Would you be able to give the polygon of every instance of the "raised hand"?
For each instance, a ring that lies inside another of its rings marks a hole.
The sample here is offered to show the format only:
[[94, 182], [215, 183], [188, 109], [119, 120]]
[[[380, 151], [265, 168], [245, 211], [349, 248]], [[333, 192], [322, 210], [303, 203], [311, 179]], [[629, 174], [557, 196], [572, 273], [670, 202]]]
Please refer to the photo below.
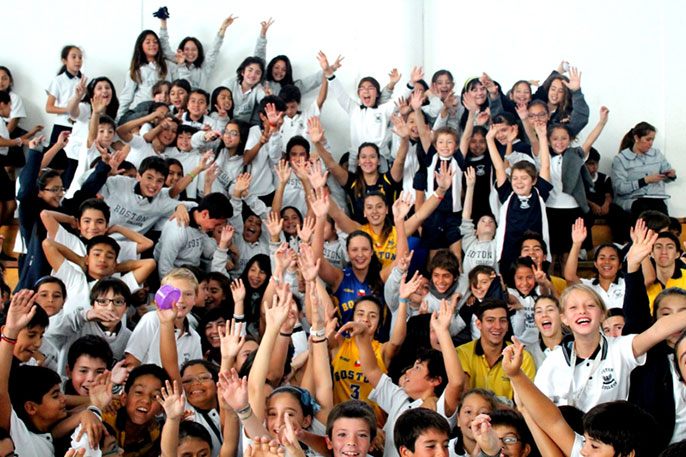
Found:
[[393, 204], [392, 209], [394, 220], [399, 222], [403, 221], [411, 209], [414, 203], [414, 199], [411, 193], [402, 191], [399, 196]]
[[349, 332], [349, 337], [360, 337], [371, 336], [371, 332], [370, 328], [366, 325], [359, 322], [349, 321], [340, 328], [336, 334], [337, 338], [342, 336], [345, 332]]
[[120, 385], [124, 385], [127, 379], [129, 374], [134, 367], [132, 365], [128, 365], [125, 359], [122, 359], [114, 365], [112, 369], [112, 373], [111, 380], [113, 384]]
[[218, 394], [234, 411], [239, 411], [244, 409], [249, 406], [248, 396], [247, 377], [239, 378], [236, 370], [233, 367], [230, 372], [223, 372], [219, 373], [219, 380], [217, 384]]
[[487, 455], [498, 455], [502, 448], [500, 439], [490, 424], [490, 417], [485, 414], [480, 414], [471, 422], [471, 429], [475, 440], [480, 450]]
[[176, 421], [181, 421], [185, 413], [185, 400], [182, 388], [178, 385], [178, 381], [174, 381], [172, 385], [168, 380], [164, 382], [166, 387], [162, 387], [160, 391], [160, 396], [157, 397], [157, 401], [161, 404], [166, 414], [167, 420]]
[[88, 80], [85, 75], [82, 75], [79, 82], [78, 83], [75, 87], [74, 92], [75, 90], [75, 96], [76, 94], [79, 99], [82, 99], [87, 89], [87, 82]]
[[112, 402], [112, 373], [106, 370], [105, 372], [98, 374], [89, 389], [89, 400], [92, 405], [97, 407], [102, 411]]
[[328, 213], [330, 204], [328, 194], [323, 188], [313, 189], [313, 193], [309, 196], [310, 206], [312, 210], [317, 218], [326, 218]]
[[344, 60], [344, 56], [340, 55], [338, 55], [332, 66], [333, 70], [335, 71], [342, 66], [342, 61]]
[[178, 309], [175, 302], [173, 302], [171, 307], [167, 309], [162, 309], [158, 303], [156, 308], [158, 317], [161, 324], [168, 323], [173, 324], [178, 316]]
[[299, 443], [297, 436], [296, 427], [299, 430], [294, 418], [290, 416], [284, 416], [284, 425], [279, 434], [279, 441], [285, 448], [289, 456], [296, 457], [306, 457]]
[[524, 346], [516, 337], [512, 337], [513, 345], [507, 345], [502, 352], [503, 357], [502, 362], [503, 370], [508, 377], [513, 377], [518, 374], [522, 364]]
[[186, 62], [185, 56], [183, 50], [178, 48], [174, 55], [174, 59], [176, 63], [176, 64], [180, 66], [185, 64]]
[[302, 227], [298, 223], [297, 230], [297, 234], [303, 243], [308, 244], [314, 232], [315, 224], [315, 220], [312, 216], [308, 216], [304, 219]]
[[583, 218], [578, 218], [575, 222], [572, 227], [572, 240], [574, 244], [579, 244], [583, 243], [587, 236], [587, 230], [584, 224]]
[[410, 83], [413, 87], [420, 80], [424, 78], [423, 68], [420, 66], [414, 66], [413, 69], [411, 73]]
[[263, 222], [266, 226], [273, 241], [277, 241], [279, 239], [283, 224], [283, 220], [278, 213], [273, 211], [268, 213], [267, 219], [263, 219]]
[[216, 179], [219, 173], [219, 167], [217, 162], [214, 162], [207, 170], [204, 176], [204, 183], [206, 187], [207, 185], [211, 189], [212, 185]]
[[534, 128], [539, 140], [546, 140], [547, 142], [547, 126], [545, 122], [535, 122], [534, 124]]
[[473, 94], [467, 91], [463, 94], [462, 99], [462, 103], [468, 111], [473, 112], [474, 112], [478, 111], [479, 107], [477, 103], [475, 102]]
[[490, 107], [489, 107], [484, 110], [478, 113], [476, 117], [476, 125], [483, 126], [487, 124], [489, 122], [490, 118]]
[[262, 37], [266, 37], [267, 33], [268, 30], [275, 21], [270, 17], [267, 21], [262, 21], [261, 24], [261, 30], [260, 34]]
[[399, 72], [397, 68], [394, 68], [389, 72], [388, 77], [389, 75], [390, 84], [394, 86], [396, 84], [399, 82], [402, 76]]
[[[233, 360], [235, 360], [245, 341], [245, 335], [241, 335], [244, 324], [243, 322], [238, 322], [234, 319], [232, 319], [229, 328], [223, 327], [219, 327], [220, 345], [220, 351], [222, 358]], [[233, 283], [232, 285], [232, 294], [233, 292]], [[244, 289], [243, 292], [245, 294]]]
[[247, 192], [250, 186], [250, 183], [252, 179], [252, 175], [248, 173], [242, 173], [237, 176], [234, 188], [234, 196], [237, 198], [244, 198], [247, 194]]
[[576, 66], [569, 69], [569, 82], [563, 79], [562, 80], [563, 84], [571, 91], [576, 91], [580, 89], [580, 83], [581, 73]]
[[481, 82], [485, 87], [490, 95], [493, 96], [498, 94], [498, 87], [494, 82], [491, 77], [484, 72], [480, 78], [479, 79]]
[[278, 125], [280, 120], [283, 118], [284, 112], [282, 111], [277, 111], [274, 103], [267, 103], [265, 107], [265, 111], [269, 124], [273, 127]]
[[34, 306], [37, 296], [33, 291], [26, 289], [22, 289], [13, 296], [6, 314], [6, 321], [2, 333], [9, 338], [16, 339], [19, 331], [26, 327], [36, 313]]
[[223, 36], [227, 28], [231, 25], [232, 25], [235, 20], [238, 19], [238, 16], [234, 17], [231, 13], [231, 15], [225, 19], [222, 23], [220, 27], [219, 34]]
[[287, 242], [283, 241], [274, 253], [274, 269], [273, 273], [275, 277], [281, 276], [286, 270], [290, 262], [289, 248]]
[[473, 167], [468, 167], [465, 171], [464, 175], [465, 175], [466, 186], [469, 188], [475, 186], [476, 180], [476, 175], [475, 171]]
[[288, 162], [284, 159], [282, 159], [274, 166], [274, 170], [278, 178], [280, 184], [285, 185], [290, 179], [292, 172], [292, 170]]
[[308, 119], [308, 129], [307, 133], [310, 137], [313, 143], [318, 143], [322, 141], [325, 132], [321, 124], [320, 117], [313, 116]]
[[[651, 230], [644, 230], [645, 226], [631, 230], [631, 237], [633, 242], [626, 256], [627, 265], [631, 271], [637, 269], [641, 262], [651, 254], [653, 246], [657, 239], [659, 233], [656, 233]], [[640, 218], [639, 221], [643, 222]]]
[[265, 312], [265, 318], [267, 326], [273, 328], [280, 329], [289, 316], [292, 298], [292, 294], [289, 289], [283, 294], [283, 298], [279, 298], [280, 293], [274, 294], [271, 306], [267, 306], [269, 302], [265, 301], [264, 304], [266, 309]]
[[528, 119], [528, 109], [525, 103], [520, 103], [516, 105], [516, 111], [520, 120], [525, 121]]
[[430, 324], [436, 333], [440, 333], [441, 331], [448, 332], [451, 320], [454, 314], [457, 302], [453, 300], [449, 301], [442, 298], [439, 311], [432, 313]]
[[29, 142], [29, 148], [31, 149], [35, 149], [41, 144], [44, 139], [44, 135], [40, 135], [31, 139]]
[[414, 251], [413, 250], [400, 257], [398, 257], [397, 262], [397, 267], [401, 272], [406, 273], [409, 269], [409, 268]]
[[409, 102], [412, 109], [416, 111], [420, 109], [423, 104], [424, 100], [424, 96], [419, 91], [415, 90], [413, 90], [411, 94]]
[[219, 247], [222, 249], [226, 249], [230, 246], [232, 242], [232, 238], [235, 232], [235, 228], [231, 225], [227, 225], [223, 226], [221, 230], [220, 237]]
[[438, 185], [438, 188], [445, 192], [452, 186], [453, 177], [455, 176], [456, 172], [450, 164], [446, 161], [441, 160], [440, 168], [440, 172], [434, 172], [436, 181]]
[[410, 134], [410, 128], [402, 117], [402, 116], [396, 113], [392, 115], [391, 120], [395, 128], [391, 130], [395, 134], [401, 138], [405, 139], [409, 138]]
[[409, 101], [404, 98], [405, 97], [400, 97], [394, 103], [396, 109], [401, 116], [407, 116], [412, 109], [410, 105], [409, 106]]
[[608, 119], [609, 115], [609, 110], [607, 107], [603, 106], [601, 106], [600, 111], [600, 121], [604, 123], [606, 123]]
[[410, 295], [411, 295], [417, 291], [421, 285], [422, 277], [419, 273], [419, 271], [415, 271], [415, 273], [409, 281], [407, 279], [407, 274], [403, 274], [399, 289], [399, 297], [403, 299], [408, 299]]
[[328, 171], [322, 173], [322, 165], [320, 160], [316, 160], [313, 162], [307, 161], [305, 165], [305, 171], [310, 184], [313, 189], [323, 188], [326, 184], [327, 177], [328, 175]]
[[308, 282], [314, 281], [317, 277], [321, 263], [321, 259], [314, 260], [314, 255], [310, 246], [306, 244], [302, 244], [300, 247], [300, 251], [298, 257], [298, 265], [305, 281]]
[[59, 135], [57, 140], [55, 144], [61, 148], [64, 148], [68, 143], [70, 137], [71, 131], [61, 131]]

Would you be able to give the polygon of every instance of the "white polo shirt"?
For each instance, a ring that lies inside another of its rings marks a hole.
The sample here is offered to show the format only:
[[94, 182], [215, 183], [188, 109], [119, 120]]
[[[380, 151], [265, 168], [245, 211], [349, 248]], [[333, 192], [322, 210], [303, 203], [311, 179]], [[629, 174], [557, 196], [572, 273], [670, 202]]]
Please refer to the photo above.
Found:
[[19, 457], [54, 457], [55, 453], [54, 444], [50, 433], [41, 433], [39, 434], [31, 432], [23, 421], [17, 416], [16, 412], [12, 408], [10, 422], [10, 435], [15, 446], [16, 452]]
[[[377, 385], [369, 394], [368, 399], [377, 403], [388, 415], [384, 429], [387, 439], [387, 444], [384, 448], [384, 457], [400, 457], [396, 448], [392, 443], [395, 424], [399, 416], [407, 410], [420, 407], [423, 403], [423, 399], [412, 400], [405, 392], [402, 388], [394, 384], [388, 375], [383, 374]], [[440, 397], [437, 403], [437, 412], [445, 417], [449, 423], [452, 430], [456, 425], [457, 410], [452, 416], [448, 417], [445, 413], [445, 392], [443, 392]]]
[[618, 277], [616, 281], [611, 283], [607, 291], [605, 291], [596, 279], [579, 278], [582, 284], [589, 286], [599, 294], [603, 299], [608, 309], [617, 308], [623, 308], [623, 304], [625, 292], [625, 283], [624, 278]]
[[545, 360], [536, 373], [535, 385], [557, 405], [572, 405], [586, 412], [598, 404], [618, 400], [627, 400], [628, 396], [631, 370], [644, 364], [646, 360], [645, 354], [637, 358], [633, 356], [632, 342], [635, 335], [627, 335], [615, 338], [607, 338], [601, 335], [601, 346], [594, 356], [586, 360], [577, 360], [574, 369], [570, 364], [572, 360], [572, 339], [565, 339], [561, 347], [556, 348]]
[[[143, 364], [155, 364], [162, 367], [160, 353], [160, 335], [159, 337], [160, 323], [156, 311], [150, 311], [143, 316], [135, 328], [129, 340], [125, 352], [130, 354]], [[175, 338], [177, 350], [179, 366], [189, 360], [202, 359], [202, 354], [200, 338], [199, 334], [189, 325], [188, 330], [181, 333], [180, 329], [175, 329]]]
[[[55, 107], [62, 108], [66, 108], [70, 99], [74, 94], [75, 88], [80, 82], [80, 76], [70, 76], [66, 70], [53, 79], [46, 90], [47, 94], [51, 95], [55, 97]], [[57, 114], [54, 123], [63, 126], [72, 127], [68, 113], [61, 114]], [[75, 159], [78, 157], [72, 157]]]

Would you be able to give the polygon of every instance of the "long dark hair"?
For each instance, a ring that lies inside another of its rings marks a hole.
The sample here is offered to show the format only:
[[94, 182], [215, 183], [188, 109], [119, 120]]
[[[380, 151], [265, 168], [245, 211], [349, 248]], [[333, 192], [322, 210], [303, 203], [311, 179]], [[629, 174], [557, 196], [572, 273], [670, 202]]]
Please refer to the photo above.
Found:
[[177, 49], [183, 51], [185, 45], [188, 41], [192, 41], [196, 46], [198, 50], [198, 54], [196, 59], [193, 63], [194, 67], [200, 68], [204, 61], [204, 51], [203, 47], [201, 43], [197, 38], [188, 36], [187, 35], [180, 43]]
[[207, 360], [214, 363], [219, 363], [221, 360], [220, 348], [214, 348], [210, 343], [205, 333], [205, 329], [208, 324], [221, 318], [225, 319], [227, 326], [230, 325], [231, 319], [231, 314], [228, 309], [222, 307], [218, 307], [209, 310], [203, 315], [198, 324], [198, 332], [200, 336], [202, 351], [203, 354], [209, 353]]
[[[564, 83], [562, 83], [564, 94], [563, 98], [558, 105], [556, 112], [559, 116], [558, 119], [563, 119], [569, 115], [572, 109], [571, 94], [569, 90]], [[552, 73], [542, 85], [542, 92], [546, 102], [548, 102], [548, 95], [550, 87], [555, 80], [560, 80], [561, 82], [569, 82], [569, 79], [565, 76], [558, 73]]]
[[[289, 58], [284, 55], [279, 55], [271, 59], [267, 67], [265, 80], [268, 81], [278, 82], [281, 86], [294, 84], [293, 78], [292, 65]], [[274, 65], [280, 60], [284, 61], [286, 69], [285, 76], [281, 81], [275, 81], [272, 74]]]
[[370, 235], [360, 230], [356, 230], [349, 234], [346, 244], [346, 250], [348, 250], [352, 239], [358, 237], [363, 237], [367, 239], [370, 245], [372, 253], [365, 281], [369, 286], [373, 294], [380, 297], [383, 296], [384, 284], [380, 277], [380, 273], [382, 269], [382, 266], [374, 250], [374, 244]]
[[[72, 49], [74, 48], [81, 50], [78, 46], [71, 44], [67, 44], [69, 45], [64, 46], [61, 51], [61, 60], [67, 60], [68, 57], [71, 50]], [[59, 75], [67, 71], [67, 67], [64, 63], [60, 68], [57, 74], [58, 75]], [[8, 73], [9, 75], [9, 70], [6, 70]], [[10, 74], [10, 78], [12, 79], [11, 76]]]
[[[467, 92], [471, 90], [478, 85], [483, 85], [483, 84], [478, 77], [472, 77], [467, 80], [464, 85], [462, 89], [460, 98], [461, 104], [463, 100], [465, 92]], [[469, 113], [468, 110], [465, 109], [461, 117], [459, 125], [462, 129], [466, 124]], [[486, 100], [483, 104], [479, 105], [479, 111], [484, 111], [489, 105], [488, 96], [487, 94]]]
[[117, 96], [115, 87], [111, 80], [108, 77], [102, 76], [92, 79], [87, 86], [86, 91], [81, 101], [81, 102], [90, 104], [91, 100], [94, 96], [95, 88], [98, 82], [107, 82], [110, 86], [112, 93], [112, 97], [108, 106], [107, 106], [105, 114], [115, 120], [118, 111], [119, 105], [119, 101]]
[[656, 132], [656, 128], [652, 125], [646, 122], [641, 121], [637, 124], [625, 134], [620, 143], [619, 152], [625, 149], [632, 149], [635, 143], [634, 136], [636, 136], [640, 138], [647, 135], [652, 132]]
[[158, 35], [153, 31], [148, 29], [141, 32], [136, 40], [130, 66], [129, 73], [130, 78], [135, 82], [141, 83], [140, 67], [147, 64], [148, 60], [142, 48], [143, 43], [148, 35], [153, 35], [158, 43], [158, 51], [155, 57], [155, 61], [159, 67], [158, 75], [162, 79], [166, 77], [168, 72], [166, 61], [164, 57]]
[[217, 112], [216, 106], [218, 97], [220, 93], [224, 90], [228, 91], [231, 96], [232, 101], [232, 105], [230, 109], [227, 113], [229, 119], [233, 118], [234, 104], [233, 99], [233, 95], [232, 91], [228, 88], [224, 86], [219, 86], [213, 90], [212, 95], [211, 93], [210, 108], [209, 113]]
[[251, 56], [244, 59], [243, 61], [239, 66], [236, 71], [238, 83], [242, 83], [243, 79], [243, 75], [242, 74], [247, 67], [252, 64], [257, 64], [260, 68], [262, 72], [262, 76], [264, 76], [265, 66], [264, 62], [260, 57]]
[[[243, 155], [248, 137], [251, 125], [249, 123], [236, 119], [231, 119], [226, 125], [234, 124], [238, 126], [240, 138], [236, 151], [236, 155]], [[228, 150], [224, 144], [223, 140], [220, 140], [218, 145], [215, 151], [215, 157], [218, 157], [223, 149], [227, 149]]]
[[380, 161], [380, 152], [379, 147], [375, 143], [369, 142], [363, 142], [358, 148], [358, 163], [357, 168], [355, 174], [355, 180], [353, 184], [355, 188], [355, 197], [359, 199], [363, 197], [366, 193], [366, 184], [362, 170], [359, 164], [359, 157], [363, 148], [370, 147], [374, 149], [377, 155], [377, 157]]
[[[383, 245], [391, 234], [394, 226], [389, 213], [385, 216], [379, 243]], [[385, 198], [384, 194], [378, 191], [371, 191], [364, 196], [364, 201], [371, 197], [379, 197], [383, 202], [388, 210], [388, 204]]]
[[[240, 277], [243, 282], [246, 291], [245, 306], [245, 314], [246, 322], [259, 322], [260, 314], [260, 306], [262, 298], [268, 285], [268, 279], [271, 275], [271, 264], [269, 256], [262, 254], [257, 254], [249, 259]], [[253, 264], [257, 263], [259, 268], [266, 273], [267, 278], [261, 286], [257, 288], [252, 287], [248, 279], [248, 273]]]

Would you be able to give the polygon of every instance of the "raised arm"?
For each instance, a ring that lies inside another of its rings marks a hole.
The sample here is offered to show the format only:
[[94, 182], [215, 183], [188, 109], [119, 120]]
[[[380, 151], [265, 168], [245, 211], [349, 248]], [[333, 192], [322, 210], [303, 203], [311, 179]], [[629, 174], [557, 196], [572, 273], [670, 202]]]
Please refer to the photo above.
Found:
[[672, 335], [680, 332], [686, 328], [686, 313], [678, 313], [661, 317], [647, 330], [635, 336], [632, 343], [634, 357], [640, 357], [657, 344]]
[[548, 145], [547, 132], [547, 125], [536, 125], [535, 128], [539, 143], [539, 158], [541, 165], [539, 173], [540, 177], [550, 182], [550, 157]]
[[651, 315], [650, 304], [642, 271], [642, 263], [646, 260], [650, 262], [649, 258], [658, 235], [647, 229], [640, 218], [635, 228], [631, 229], [632, 244], [626, 256], [627, 272], [625, 279], [626, 288], [623, 303], [623, 307], [626, 323], [622, 331], [624, 335], [639, 333], [647, 330], [654, 319]]
[[311, 281], [307, 281], [306, 286], [312, 309], [311, 345], [312, 349], [312, 356], [314, 373], [318, 373], [315, 384], [315, 397], [320, 405], [321, 409], [317, 415], [320, 419], [326, 419], [334, 405], [333, 394], [333, 382], [330, 372], [330, 362], [326, 335], [325, 320], [326, 311], [323, 305], [319, 299], [318, 289], [316, 285], [316, 279]]
[[345, 185], [348, 179], [348, 172], [335, 161], [328, 150], [324, 146], [324, 134], [325, 132], [318, 117], [313, 116], [308, 121], [308, 132], [307, 132], [315, 146], [320, 157], [323, 160], [326, 167], [331, 173], [340, 185]]
[[77, 264], [84, 272], [86, 267], [84, 259], [76, 254], [65, 246], [51, 239], [47, 238], [43, 240], [42, 245], [44, 253], [48, 262], [54, 271], [59, 270], [65, 260], [71, 261]]
[[393, 358], [397, 354], [405, 339], [407, 331], [407, 307], [409, 303], [409, 296], [417, 291], [420, 286], [422, 277], [417, 270], [411, 279], [407, 281], [407, 274], [403, 274], [399, 289], [398, 302], [398, 306], [392, 330], [389, 341], [382, 345], [382, 356], [385, 366], [389, 366]]
[[161, 457], [174, 457], [178, 455], [179, 435], [180, 424], [184, 417], [186, 400], [185, 402], [183, 389], [179, 380], [174, 379], [172, 383], [165, 381], [166, 387], [162, 387], [160, 394], [157, 400], [162, 406], [165, 412], [165, 419], [160, 438]]
[[312, 249], [315, 259], [321, 262], [319, 273], [320, 278], [324, 281], [335, 291], [340, 284], [343, 278], [343, 271], [331, 265], [323, 256], [324, 238], [324, 232], [330, 199], [322, 188], [314, 190], [314, 195], [310, 196], [310, 204], [316, 218], [314, 235], [312, 243]]
[[354, 232], [352, 231], [361, 230], [362, 225], [358, 223], [350, 218], [336, 203], [333, 199], [329, 199], [329, 213], [328, 213], [337, 225], [339, 229], [348, 234]]
[[496, 181], [498, 187], [502, 186], [508, 178], [505, 169], [505, 165], [496, 147], [495, 140], [496, 129], [494, 125], [491, 125], [486, 136], [486, 140], [490, 158], [493, 164], [496, 174]]
[[148, 276], [155, 270], [156, 264], [153, 259], [141, 259], [137, 260], [133, 260], [121, 263], [118, 264], [115, 269], [117, 272], [124, 273], [129, 272], [133, 273], [134, 278], [139, 285], [144, 283]]
[[422, 98], [418, 92], [413, 92], [410, 98], [410, 104], [415, 113], [417, 128], [419, 134], [421, 146], [427, 154], [432, 144], [431, 135], [431, 131], [425, 122], [423, 113], [421, 112]]
[[392, 132], [402, 139], [397, 152], [396, 157], [390, 170], [391, 177], [397, 182], [402, 182], [403, 176], [403, 171], [406, 157], [409, 147], [409, 140], [410, 130], [407, 124], [397, 112], [390, 118], [395, 128]]
[[443, 358], [448, 379], [448, 383], [445, 389], [445, 410], [446, 416], [450, 417], [457, 409], [459, 399], [467, 382], [466, 376], [461, 364], [450, 334], [450, 326], [455, 314], [457, 302], [456, 300], [441, 300], [440, 311], [433, 313], [430, 324], [437, 336]]
[[174, 324], [178, 314], [178, 310], [175, 302], [170, 309], [163, 309], [157, 306], [157, 314], [160, 322], [159, 341], [160, 356], [163, 368], [167, 373], [170, 379], [174, 383], [181, 384], [181, 375], [178, 362], [178, 353], [176, 345], [175, 328]]
[[564, 277], [567, 282], [567, 286], [581, 283], [577, 273], [578, 263], [578, 258], [581, 248], [581, 247], [587, 236], [587, 230], [584, 224], [583, 218], [577, 218], [572, 228], [571, 236], [573, 241], [567, 261], [564, 268]]
[[169, 195], [171, 198], [175, 198], [182, 193], [191, 182], [200, 174], [209, 168], [214, 159], [214, 151], [208, 149], [203, 155], [197, 166], [190, 172], [186, 174], [171, 187], [169, 191]]
[[68, 102], [66, 109], [66, 111], [72, 119], [77, 119], [80, 114], [80, 109], [79, 105], [86, 91], [86, 86], [87, 78], [83, 75], [82, 75], [79, 82], [75, 87], [73, 95]]
[[[413, 235], [421, 225], [436, 209], [452, 184], [452, 180], [457, 170], [453, 170], [447, 161], [440, 161], [440, 170], [434, 172], [434, 176], [438, 185], [428, 199], [422, 202], [418, 209], [415, 204], [415, 214], [405, 221], [404, 226], [407, 237]], [[417, 193], [418, 197], [417, 200], [421, 199], [419, 190]], [[421, 197], [425, 197], [423, 192], [421, 192]]]
[[600, 110], [600, 118], [597, 124], [587, 137], [582, 147], [585, 154], [585, 158], [587, 157], [593, 144], [597, 140], [604, 128], [608, 120], [609, 110], [606, 106], [602, 106]]
[[153, 241], [145, 236], [126, 227], [116, 224], [110, 226], [107, 232], [108, 236], [109, 235], [116, 233], [120, 234], [137, 245], [136, 253], [140, 254], [141, 253], [153, 247]]
[[[62, 149], [68, 144], [69, 137], [71, 132], [69, 131], [64, 131], [59, 134], [58, 141], [43, 154], [40, 166], [43, 168], [47, 168], [57, 153]], [[31, 139], [30, 146], [32, 148], [36, 148], [42, 139], [43, 136], [39, 137], [34, 146], [31, 146], [35, 142]]]
[[41, 221], [46, 229], [49, 238], [54, 239], [59, 229], [61, 223], [69, 224], [72, 225], [76, 223], [76, 218], [72, 216], [55, 211], [49, 210], [42, 210], [40, 214]]
[[[161, 119], [163, 116], [161, 112], [156, 110], [146, 116], [132, 120], [122, 125], [117, 128], [117, 133], [122, 140], [126, 143], [130, 142], [132, 139], [134, 134], [132, 132], [140, 127], [144, 124], [149, 122], [154, 124], [156, 120]], [[150, 131], [163, 128], [161, 122]]]

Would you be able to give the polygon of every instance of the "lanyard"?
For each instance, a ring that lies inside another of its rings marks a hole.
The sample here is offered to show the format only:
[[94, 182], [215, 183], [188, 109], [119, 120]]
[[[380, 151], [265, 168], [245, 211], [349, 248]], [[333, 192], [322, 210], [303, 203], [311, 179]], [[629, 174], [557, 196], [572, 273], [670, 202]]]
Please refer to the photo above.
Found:
[[575, 372], [577, 356], [575, 349], [575, 342], [572, 346], [570, 361], [571, 369], [571, 376], [568, 394], [568, 404], [575, 407], [581, 395], [585, 389], [590, 379], [598, 369], [602, 361], [605, 338], [601, 335], [599, 343], [599, 351], [593, 362], [593, 364], [590, 370], [583, 380], [579, 389], [575, 389]]

